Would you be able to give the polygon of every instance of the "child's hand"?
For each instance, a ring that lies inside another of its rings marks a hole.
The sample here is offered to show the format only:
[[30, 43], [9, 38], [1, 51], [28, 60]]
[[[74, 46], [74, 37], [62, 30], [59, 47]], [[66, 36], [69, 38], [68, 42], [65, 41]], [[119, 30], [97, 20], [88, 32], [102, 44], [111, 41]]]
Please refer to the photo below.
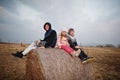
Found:
[[36, 41], [36, 45], [40, 45], [38, 44], [42, 41], [38, 40]]
[[75, 46], [75, 48], [81, 48], [79, 46]]

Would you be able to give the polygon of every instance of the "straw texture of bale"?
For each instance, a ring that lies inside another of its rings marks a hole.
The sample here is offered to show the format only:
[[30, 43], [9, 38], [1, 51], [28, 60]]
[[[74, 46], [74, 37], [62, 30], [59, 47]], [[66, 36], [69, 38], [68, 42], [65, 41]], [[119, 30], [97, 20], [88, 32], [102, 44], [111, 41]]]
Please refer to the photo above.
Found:
[[94, 76], [94, 72], [93, 68], [92, 63], [85, 64], [83, 65], [79, 59], [78, 57], [74, 58], [72, 57], [63, 50], [59, 49], [53, 49], [50, 48], [46, 49], [39, 49], [33, 50], [27, 55], [26, 70], [27, 68], [26, 73], [26, 80], [95, 80]]

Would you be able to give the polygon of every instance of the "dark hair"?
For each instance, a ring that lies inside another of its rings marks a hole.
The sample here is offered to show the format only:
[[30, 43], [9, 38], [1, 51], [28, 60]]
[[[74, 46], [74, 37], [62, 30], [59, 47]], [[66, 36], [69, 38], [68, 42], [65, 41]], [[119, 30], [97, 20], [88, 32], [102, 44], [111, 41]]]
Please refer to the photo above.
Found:
[[70, 34], [71, 31], [75, 31], [73, 30], [75, 29], [71, 28], [68, 30], [68, 34]]
[[45, 26], [48, 25], [49, 27], [49, 31], [51, 28], [51, 24], [48, 22], [47, 22], [44, 24], [44, 28], [45, 30]]

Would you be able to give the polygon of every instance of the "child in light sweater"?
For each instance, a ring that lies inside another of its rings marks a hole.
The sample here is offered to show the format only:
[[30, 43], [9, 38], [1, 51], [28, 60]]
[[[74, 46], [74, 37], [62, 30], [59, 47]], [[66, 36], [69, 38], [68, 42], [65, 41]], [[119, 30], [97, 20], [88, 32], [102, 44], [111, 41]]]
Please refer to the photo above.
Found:
[[94, 57], [91, 57], [89, 56], [78, 46], [77, 41], [74, 35], [75, 32], [73, 28], [70, 28], [68, 31], [68, 36], [67, 34], [68, 38], [68, 41], [70, 45], [71, 48], [76, 51], [79, 49], [80, 49], [80, 52], [78, 56], [83, 64], [90, 62], [92, 62], [94, 59]]
[[60, 48], [66, 51], [66, 52], [74, 57], [78, 55], [79, 55], [80, 51], [81, 50], [78, 50], [76, 51], [71, 48], [68, 42], [68, 39], [67, 34], [65, 30], [62, 30], [61, 34], [58, 36], [57, 40], [57, 44], [58, 48]]

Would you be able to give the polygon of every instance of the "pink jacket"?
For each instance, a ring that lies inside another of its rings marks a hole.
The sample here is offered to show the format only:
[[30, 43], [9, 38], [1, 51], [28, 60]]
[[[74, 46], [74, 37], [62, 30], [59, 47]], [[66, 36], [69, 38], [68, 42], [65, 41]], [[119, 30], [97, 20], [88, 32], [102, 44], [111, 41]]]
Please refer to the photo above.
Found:
[[69, 46], [68, 39], [66, 37], [62, 37], [59, 35], [57, 39], [57, 45], [60, 49], [62, 45], [66, 45]]

